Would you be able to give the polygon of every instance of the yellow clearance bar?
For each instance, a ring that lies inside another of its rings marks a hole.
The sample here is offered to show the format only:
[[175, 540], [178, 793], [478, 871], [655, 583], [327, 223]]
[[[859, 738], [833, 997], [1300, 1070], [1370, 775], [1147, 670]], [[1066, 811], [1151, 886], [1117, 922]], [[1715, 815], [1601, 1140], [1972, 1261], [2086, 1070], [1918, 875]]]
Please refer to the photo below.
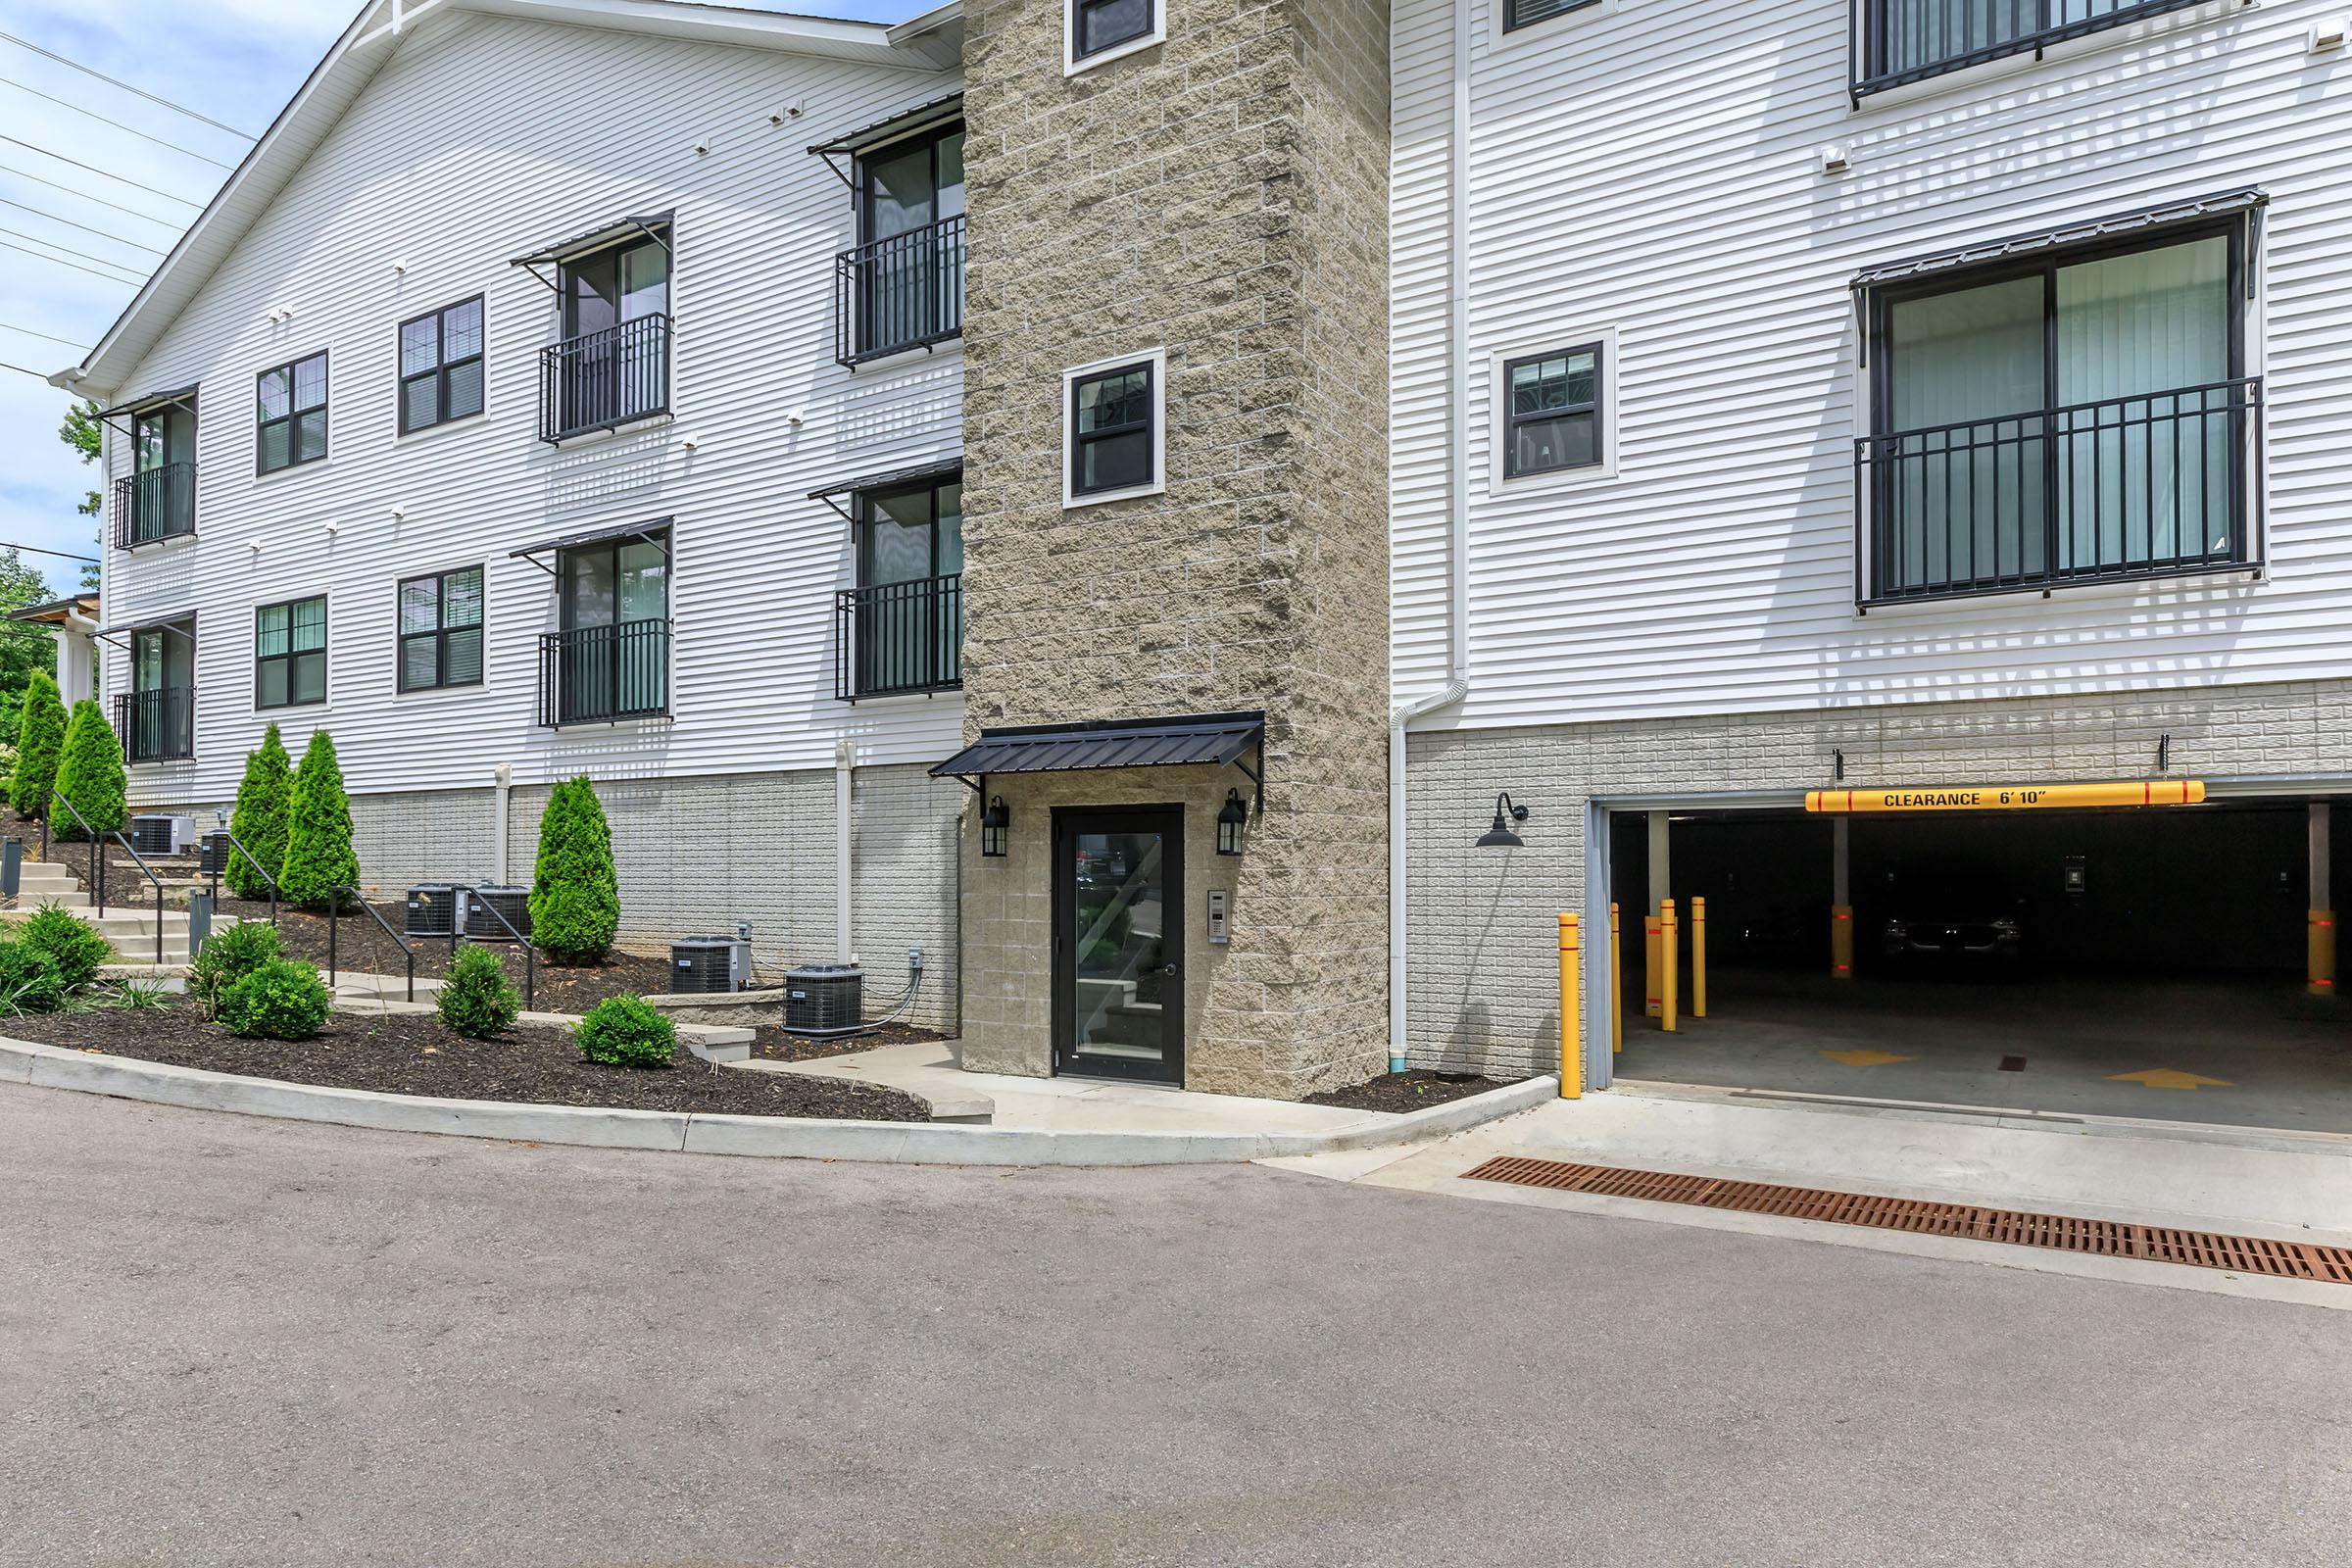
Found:
[[1807, 812], [1833, 814], [2053, 808], [2126, 808], [2193, 805], [2205, 802], [2205, 786], [2200, 780], [2168, 780], [2039, 786], [2016, 785], [1953, 786], [1812, 791], [1806, 797]]

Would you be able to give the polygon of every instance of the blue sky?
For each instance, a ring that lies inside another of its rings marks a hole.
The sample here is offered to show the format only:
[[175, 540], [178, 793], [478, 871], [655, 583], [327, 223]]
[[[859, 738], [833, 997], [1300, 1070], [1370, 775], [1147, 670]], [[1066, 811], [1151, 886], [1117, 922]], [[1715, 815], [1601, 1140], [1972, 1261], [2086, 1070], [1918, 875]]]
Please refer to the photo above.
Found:
[[[0, 364], [48, 374], [76, 362], [107, 327], [251, 143], [0, 38]], [[250, 133], [261, 132], [359, 9], [359, 0], [12, 0], [0, 17], [0, 30]], [[74, 510], [96, 476], [55, 434], [71, 399], [33, 376], [0, 369], [0, 543], [83, 553], [93, 550], [94, 524]], [[898, 21], [928, 8], [922, 0], [808, 0], [753, 8], [878, 21]], [[72, 561], [26, 555], [61, 594], [74, 586], [80, 568]], [[109, 178], [60, 160], [66, 157], [122, 178]]]

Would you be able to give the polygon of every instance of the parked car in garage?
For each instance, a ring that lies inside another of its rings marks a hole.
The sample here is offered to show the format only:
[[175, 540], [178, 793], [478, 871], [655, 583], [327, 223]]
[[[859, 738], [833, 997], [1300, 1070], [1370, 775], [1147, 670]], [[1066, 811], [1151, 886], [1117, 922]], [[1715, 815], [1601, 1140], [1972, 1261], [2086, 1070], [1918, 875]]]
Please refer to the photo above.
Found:
[[1987, 962], [2013, 966], [2023, 958], [2023, 931], [2017, 915], [2023, 899], [1997, 880], [1967, 867], [1953, 866], [1907, 871], [1896, 878], [1887, 915], [1882, 923], [1882, 954], [1889, 959]]

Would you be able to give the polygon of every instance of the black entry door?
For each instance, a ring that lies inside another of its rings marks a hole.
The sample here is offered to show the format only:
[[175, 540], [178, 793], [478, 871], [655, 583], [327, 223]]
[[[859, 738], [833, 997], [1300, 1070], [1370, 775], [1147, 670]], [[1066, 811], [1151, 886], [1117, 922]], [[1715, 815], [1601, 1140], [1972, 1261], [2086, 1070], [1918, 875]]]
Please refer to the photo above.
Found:
[[1055, 810], [1054, 1071], [1181, 1083], [1184, 1075], [1182, 814], [1175, 807], [1061, 809]]

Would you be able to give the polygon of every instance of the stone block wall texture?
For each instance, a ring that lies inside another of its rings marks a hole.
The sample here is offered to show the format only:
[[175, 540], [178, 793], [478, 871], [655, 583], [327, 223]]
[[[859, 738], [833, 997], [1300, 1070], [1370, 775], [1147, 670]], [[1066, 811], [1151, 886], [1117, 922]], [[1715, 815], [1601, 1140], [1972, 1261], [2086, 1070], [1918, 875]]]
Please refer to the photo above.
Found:
[[[1250, 6], [1167, 0], [1167, 42], [1065, 78], [1061, 69], [1063, 0], [980, 0], [966, 10], [966, 169], [970, 254], [965, 323], [965, 690], [970, 727], [1260, 709], [1267, 712], [1267, 803], [1239, 869], [1233, 948], [1190, 1023], [1189, 1083], [1296, 1095], [1366, 1075], [1385, 1064], [1387, 536], [1387, 7], [1378, 0], [1288, 0]], [[1157, 348], [1167, 353], [1165, 494], [1071, 510], [1061, 507], [1065, 368]], [[1043, 852], [999, 902], [966, 877], [968, 962], [1003, 999], [1027, 998], [966, 1043], [993, 1060], [1042, 1062], [1051, 951], [1041, 928], [991, 929], [989, 914], [1051, 897]], [[1079, 784], [1004, 779], [1014, 819], [1043, 833], [1053, 802], [1192, 799], [1196, 781], [1091, 775]]]
[[[1823, 711], [1411, 734], [1408, 749], [1408, 1041], [1413, 1065], [1519, 1076], [1557, 1067], [1557, 914], [1583, 910], [1588, 930], [1605, 933], [1605, 910], [1585, 910], [1588, 808], [1592, 799], [1693, 798], [1739, 791], [1814, 789], [1836, 786], [1834, 753], [1843, 752], [1846, 787], [1930, 783], [2057, 783], [2155, 777], [2159, 740], [2170, 735], [2170, 775], [2201, 779], [2352, 773], [2352, 683], [2290, 683], [2039, 701], [1928, 704], [1868, 710]], [[1520, 851], [1474, 848], [1500, 788], [1531, 808]]]

